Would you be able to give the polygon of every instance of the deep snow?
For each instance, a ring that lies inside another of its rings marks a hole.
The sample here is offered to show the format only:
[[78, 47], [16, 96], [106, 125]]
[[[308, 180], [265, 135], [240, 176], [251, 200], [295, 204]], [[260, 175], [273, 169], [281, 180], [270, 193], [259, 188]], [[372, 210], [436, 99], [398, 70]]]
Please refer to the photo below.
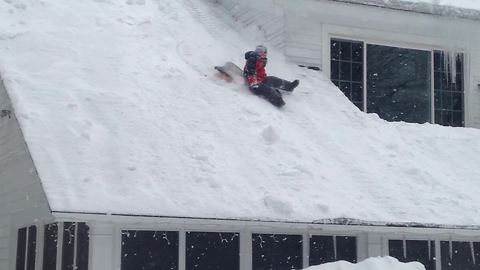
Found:
[[480, 225], [480, 210], [474, 205], [480, 205], [479, 130], [450, 128], [427, 124], [387, 123], [376, 116], [358, 111], [322, 73], [299, 68], [285, 60], [281, 53], [270, 50], [268, 73], [290, 79], [299, 78], [302, 84], [294, 93], [285, 97], [286, 108], [279, 110], [245, 90], [242, 85], [230, 84], [216, 78], [213, 66], [228, 60], [242, 65], [244, 52], [263, 42], [260, 32], [236, 25], [217, 4], [198, 0], [84, 0], [80, 1], [4, 0], [0, 2], [0, 73], [5, 83], [52, 209], [56, 211], [68, 211], [198, 217], [302, 221], [344, 217], [383, 222], [416, 222], [465, 225]]
[[373, 257], [365, 260], [359, 263], [355, 264], [350, 263], [345, 261], [341, 261], [314, 266], [305, 269], [308, 270], [387, 270], [385, 269], [394, 270], [425, 270], [425, 267], [421, 263], [417, 262], [401, 263], [397, 259], [390, 257]]

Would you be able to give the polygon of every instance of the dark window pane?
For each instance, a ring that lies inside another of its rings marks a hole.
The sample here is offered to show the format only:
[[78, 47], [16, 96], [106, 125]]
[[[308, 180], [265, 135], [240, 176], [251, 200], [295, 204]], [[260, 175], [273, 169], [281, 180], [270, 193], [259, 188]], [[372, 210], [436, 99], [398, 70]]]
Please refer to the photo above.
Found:
[[434, 91], [434, 104], [435, 108], [440, 110], [442, 107], [442, 91]]
[[443, 123], [442, 115], [442, 111], [440, 110], [435, 110], [435, 123]]
[[363, 82], [363, 64], [359, 63], [353, 63], [352, 66], [352, 81]]
[[352, 80], [351, 67], [351, 63], [349, 62], [341, 62], [340, 65], [340, 80], [350, 81]]
[[363, 103], [361, 102], [353, 102], [353, 103], [356, 107], [362, 111], [363, 111]]
[[464, 123], [463, 112], [452, 112], [452, 126], [455, 127], [463, 127], [464, 125]]
[[347, 61], [351, 61], [352, 57], [351, 58], [352, 46], [351, 42], [346, 41], [342, 41], [340, 44], [340, 60]]
[[363, 43], [356, 42], [352, 42], [352, 61], [361, 62], [363, 62]]
[[406, 258], [404, 252], [404, 248], [403, 241], [401, 240], [389, 240], [389, 255], [392, 257], [396, 258], [401, 262], [405, 262], [406, 260]]
[[[364, 74], [363, 61], [364, 56], [363, 52], [364, 48], [363, 42], [350, 41], [346, 40], [338, 40], [332, 39], [331, 42], [331, 79], [334, 84], [341, 89], [341, 90], [352, 102], [356, 106], [363, 110], [363, 90], [359, 92], [360, 88], [363, 83]], [[354, 87], [355, 92], [352, 93], [352, 87]], [[339, 55], [336, 55], [337, 49]]]
[[435, 245], [434, 241], [430, 241], [430, 246], [428, 241], [424, 240], [409, 240], [405, 241], [406, 245], [404, 247], [404, 241], [400, 240], [389, 240], [389, 255], [396, 258], [402, 262], [412, 262], [416, 261], [422, 263], [426, 268], [426, 270], [435, 270]]
[[186, 270], [222, 270], [226, 269], [233, 270], [239, 270], [240, 265], [239, 258], [240, 254], [239, 245], [239, 233], [192, 232], [188, 232], [186, 236]]
[[84, 223], [77, 223], [78, 228], [77, 230], [77, 234], [78, 232], [76, 247], [77, 245], [77, 250], [76, 263], [77, 267], [76, 270], [88, 270], [89, 248], [89, 227]]
[[174, 270], [178, 269], [178, 263], [179, 253], [178, 249], [179, 241], [179, 232], [153, 231], [131, 231], [122, 231], [122, 243], [121, 270]]
[[463, 93], [453, 93], [452, 98], [452, 102], [453, 110], [458, 111], [463, 111]]
[[363, 104], [363, 84], [359, 83], [352, 83], [352, 101], [354, 102], [358, 102]]
[[456, 62], [456, 72], [459, 73], [463, 74], [464, 66], [464, 58], [463, 54], [459, 54], [461, 55], [457, 55]]
[[312, 236], [310, 239], [310, 246], [309, 265], [318, 265], [330, 262], [334, 262], [335, 258], [334, 245], [333, 236]]
[[441, 241], [441, 262], [442, 270], [468, 270], [479, 269], [480, 265], [479, 260], [474, 263], [472, 255], [475, 255], [471, 248], [473, 246], [468, 242], [455, 242]]
[[441, 111], [441, 113], [442, 125], [449, 126], [453, 125], [452, 124], [452, 118], [453, 116], [452, 111], [448, 110], [449, 111]]
[[402, 121], [416, 123], [423, 123], [431, 121], [431, 53], [427, 51], [409, 49], [369, 44], [367, 48], [367, 111], [378, 114], [383, 119], [390, 121]]
[[443, 91], [442, 96], [442, 109], [447, 110], [452, 110], [453, 106], [453, 96], [452, 92], [448, 91]]
[[35, 268], [36, 248], [36, 237], [37, 233], [36, 226], [30, 226], [28, 229], [28, 237], [27, 256], [27, 270], [34, 270]]
[[74, 254], [75, 234], [76, 228], [75, 223], [69, 222], [64, 222], [63, 238], [62, 249], [62, 270], [73, 270], [74, 268]]
[[351, 87], [351, 83], [349, 82], [340, 82], [340, 86], [339, 86], [341, 91], [344, 93], [347, 98], [351, 100], [352, 98]]
[[302, 235], [283, 235], [275, 234], [277, 235], [261, 234], [252, 234], [252, 247], [253, 251], [252, 256], [252, 270], [279, 270], [302, 269]]
[[440, 78], [441, 82], [442, 85], [441, 90], [451, 90], [452, 81], [450, 75], [448, 73], [442, 72], [443, 73], [439, 73]]
[[26, 250], [27, 232], [27, 228], [22, 228], [18, 230], [17, 243], [16, 267], [16, 270], [25, 270]]
[[464, 126], [464, 120], [463, 113], [464, 109], [463, 94], [464, 92], [463, 55], [461, 54], [457, 56], [455, 66], [457, 70], [453, 79], [451, 76], [450, 69], [451, 60], [451, 56], [445, 56], [444, 52], [435, 51], [434, 55], [441, 55], [441, 57], [435, 57], [435, 66], [443, 66], [443, 72], [434, 72], [435, 78], [435, 105], [434, 103], [436, 114], [435, 119], [435, 123], [447, 126]]
[[342, 260], [347, 261], [352, 263], [356, 263], [357, 261], [356, 237], [338, 236], [337, 235], [336, 240], [337, 256], [336, 260]]
[[340, 62], [336, 61], [331, 61], [331, 80], [336, 80], [340, 79]]
[[331, 43], [331, 60], [339, 60], [340, 58], [340, 42], [337, 40], [333, 40], [332, 38]]
[[461, 73], [457, 73], [456, 77], [455, 86], [453, 90], [463, 92], [463, 74]]
[[441, 90], [443, 89], [442, 82], [442, 73], [438, 72], [435, 72], [434, 75], [434, 89], [437, 90]]
[[434, 70], [435, 72], [439, 71], [443, 71], [444, 69], [444, 62], [443, 53], [439, 51], [435, 51], [434, 54]]
[[428, 241], [411, 240], [407, 240], [406, 243], [407, 258], [406, 262], [416, 261], [422, 263], [426, 268], [426, 270], [435, 270], [435, 246], [434, 241], [430, 241], [430, 246]]
[[45, 225], [44, 247], [43, 260], [43, 270], [55, 270], [56, 268], [57, 243], [58, 239], [58, 227], [56, 223], [52, 224]]

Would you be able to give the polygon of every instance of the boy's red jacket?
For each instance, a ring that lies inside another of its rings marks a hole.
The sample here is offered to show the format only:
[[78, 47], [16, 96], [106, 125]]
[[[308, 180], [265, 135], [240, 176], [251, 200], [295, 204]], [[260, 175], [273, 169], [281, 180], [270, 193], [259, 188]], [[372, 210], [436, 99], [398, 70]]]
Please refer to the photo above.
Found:
[[246, 80], [248, 85], [250, 86], [262, 83], [265, 79], [267, 75], [266, 74], [265, 68], [267, 61], [266, 55], [260, 55], [253, 51], [250, 51], [245, 54], [246, 63], [244, 69], [244, 76]]

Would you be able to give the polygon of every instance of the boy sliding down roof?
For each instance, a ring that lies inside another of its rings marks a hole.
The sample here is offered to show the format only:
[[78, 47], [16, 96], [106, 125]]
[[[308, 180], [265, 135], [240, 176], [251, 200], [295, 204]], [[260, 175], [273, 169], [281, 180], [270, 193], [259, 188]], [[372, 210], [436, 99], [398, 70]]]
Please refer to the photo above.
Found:
[[262, 45], [258, 45], [254, 51], [250, 51], [245, 54], [246, 63], [244, 69], [244, 77], [251, 91], [255, 94], [264, 97], [274, 105], [281, 108], [285, 103], [282, 98], [282, 95], [279, 90], [291, 92], [298, 86], [300, 80], [295, 80], [292, 82], [288, 81], [272, 76], [267, 76], [266, 74], [265, 67], [267, 63], [267, 48]]

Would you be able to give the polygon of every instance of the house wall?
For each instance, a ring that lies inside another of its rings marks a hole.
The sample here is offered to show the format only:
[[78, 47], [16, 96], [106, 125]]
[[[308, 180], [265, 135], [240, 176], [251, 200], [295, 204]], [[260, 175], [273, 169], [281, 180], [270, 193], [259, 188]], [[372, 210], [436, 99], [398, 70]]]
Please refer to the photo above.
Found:
[[230, 0], [217, 0], [213, 2], [221, 3], [224, 7], [232, 16], [236, 20], [247, 26], [252, 26], [257, 28], [263, 32], [264, 37], [268, 40], [270, 44], [280, 49], [285, 48], [285, 24], [283, 7], [279, 6], [276, 6], [274, 2], [268, 1], [264, 3], [260, 2], [252, 2], [249, 0], [244, 1]]
[[35, 224], [44, 220], [52, 219], [47, 201], [33, 163], [26, 145], [19, 125], [2, 81], [0, 79], [0, 117], [3, 109], [11, 112], [10, 116], [5, 116], [0, 118], [0, 228], [0, 269], [14, 269], [15, 263], [16, 241], [17, 229], [23, 227]]
[[9, 250], [10, 244], [10, 240], [9, 235], [10, 231], [9, 224], [9, 219], [5, 218], [5, 219], [1, 218], [3, 219], [0, 219], [0, 269], [9, 269], [9, 264], [10, 248]]
[[[277, 19], [283, 19], [284, 31], [283, 35], [284, 45], [280, 46], [291, 60], [301, 65], [320, 67], [325, 73], [329, 74], [329, 43], [331, 37], [361, 40], [372, 43], [395, 46], [429, 50], [442, 50], [460, 52], [464, 52], [466, 56], [465, 89], [465, 116], [466, 126], [480, 128], [480, 52], [480, 36], [475, 34], [480, 26], [480, 21], [438, 16], [398, 10], [323, 0], [304, 0], [300, 1], [278, 0], [265, 0], [261, 1], [243, 0], [216, 0], [216, 2], [223, 4], [234, 16], [244, 23], [251, 24], [264, 25], [260, 19], [267, 14], [276, 14]], [[260, 17], [252, 16], [257, 13], [262, 13]]]

